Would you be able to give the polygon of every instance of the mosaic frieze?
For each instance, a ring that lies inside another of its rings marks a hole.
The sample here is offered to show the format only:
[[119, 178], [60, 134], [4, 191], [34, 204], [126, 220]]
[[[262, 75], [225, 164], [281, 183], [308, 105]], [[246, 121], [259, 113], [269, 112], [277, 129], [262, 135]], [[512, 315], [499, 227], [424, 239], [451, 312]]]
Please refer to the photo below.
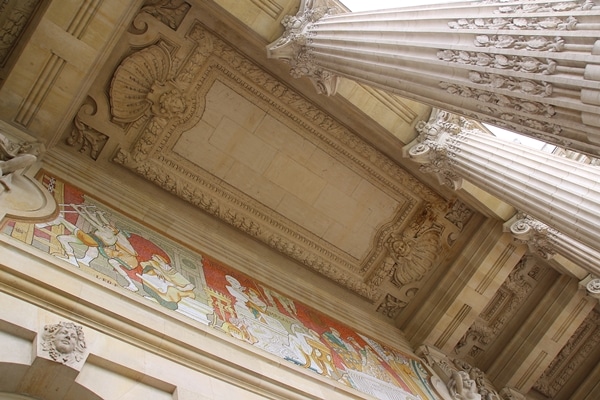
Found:
[[387, 347], [353, 330], [347, 326], [239, 272], [207, 254], [193, 251], [126, 217], [100, 201], [50, 175], [44, 174], [41, 179], [45, 187], [51, 191], [60, 207], [60, 213], [54, 221], [36, 224], [6, 220], [2, 226], [2, 233], [22, 241], [57, 258], [57, 262], [88, 273], [91, 277], [115, 286], [115, 290], [127, 290], [164, 307], [166, 312], [177, 312], [292, 363], [381, 399], [396, 399], [441, 398], [430, 383], [431, 374], [418, 358]]

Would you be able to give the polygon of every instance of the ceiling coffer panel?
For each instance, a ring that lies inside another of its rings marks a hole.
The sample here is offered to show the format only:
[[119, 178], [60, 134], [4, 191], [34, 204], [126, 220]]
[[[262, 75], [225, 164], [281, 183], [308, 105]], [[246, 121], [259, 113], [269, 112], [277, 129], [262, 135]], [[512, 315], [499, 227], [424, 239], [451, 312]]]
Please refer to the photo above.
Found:
[[[463, 222], [448, 218], [456, 204], [449, 204], [339, 122], [196, 22], [190, 22], [182, 32], [164, 31], [171, 39], [151, 39], [144, 47], [134, 32], [125, 34], [127, 42], [137, 44], [125, 50], [108, 82], [110, 122], [123, 131], [121, 145], [113, 160], [203, 210], [225, 221], [271, 247], [372, 301], [382, 301], [391, 290], [397, 298], [403, 297], [403, 286], [410, 285], [412, 293], [460, 233]], [[148, 38], [161, 37], [143, 33]]]

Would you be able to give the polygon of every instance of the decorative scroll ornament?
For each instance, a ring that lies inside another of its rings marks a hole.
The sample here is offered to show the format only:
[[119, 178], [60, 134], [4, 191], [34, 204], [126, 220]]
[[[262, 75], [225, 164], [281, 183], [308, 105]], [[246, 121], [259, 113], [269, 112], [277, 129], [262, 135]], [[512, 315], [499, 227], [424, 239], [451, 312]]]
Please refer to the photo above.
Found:
[[322, 17], [336, 13], [341, 10], [333, 5], [329, 5], [326, 0], [304, 0], [300, 10], [295, 16], [289, 15], [283, 18], [282, 23], [285, 29], [284, 34], [276, 41], [266, 47], [269, 58], [277, 58], [287, 63], [291, 66], [290, 74], [297, 79], [303, 76], [309, 77], [319, 94], [334, 95], [338, 85], [338, 77], [314, 63], [312, 51], [306, 45], [310, 43], [311, 29]]
[[445, 218], [458, 228], [461, 231], [470, 219], [474, 212], [464, 203], [456, 199], [452, 205], [452, 207], [449, 212], [445, 216]]
[[510, 225], [509, 230], [516, 240], [522, 243], [527, 244], [531, 251], [545, 259], [551, 259], [556, 253], [555, 246], [556, 242], [556, 238], [559, 233], [554, 229], [524, 214], [519, 216], [517, 220]]
[[86, 123], [84, 121], [85, 116], [89, 113], [92, 108], [89, 104], [84, 104], [80, 109], [73, 121], [74, 126], [69, 137], [66, 142], [71, 146], [79, 146], [79, 152], [88, 154], [92, 159], [97, 160], [98, 157], [108, 140], [108, 136], [91, 127]]
[[389, 294], [387, 294], [384, 299], [382, 303], [378, 307], [376, 311], [392, 319], [398, 316], [401, 311], [408, 305], [408, 303], [397, 298]]
[[84, 357], [86, 350], [86, 344], [82, 326], [76, 325], [71, 322], [59, 322], [58, 324], [46, 325], [42, 334], [42, 351], [46, 352], [51, 359], [59, 363], [70, 365], [80, 362]]
[[586, 288], [587, 292], [591, 294], [591, 295], [600, 296], [600, 278], [594, 278], [587, 283]]
[[590, 274], [585, 278], [579, 282], [580, 287], [585, 288], [587, 295], [600, 300], [600, 278]]
[[522, 394], [517, 390], [513, 388], [507, 387], [505, 387], [500, 391], [500, 395], [503, 400], [526, 400], [526, 396]]

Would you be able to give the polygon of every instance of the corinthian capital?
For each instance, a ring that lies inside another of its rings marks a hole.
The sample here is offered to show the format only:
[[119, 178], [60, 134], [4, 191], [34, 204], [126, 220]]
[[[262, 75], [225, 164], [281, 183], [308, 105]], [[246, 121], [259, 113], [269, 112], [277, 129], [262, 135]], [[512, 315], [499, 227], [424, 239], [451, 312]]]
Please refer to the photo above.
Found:
[[559, 232], [537, 220], [525, 214], [519, 214], [512, 220], [507, 223], [508, 229], [517, 241], [528, 245], [529, 249], [534, 253], [546, 259], [552, 258], [556, 253], [556, 238]]
[[462, 179], [454, 170], [454, 158], [460, 147], [460, 141], [472, 128], [468, 120], [455, 114], [440, 110], [434, 110], [428, 122], [422, 121], [417, 124], [416, 128], [419, 133], [417, 143], [411, 146], [408, 150], [408, 156], [414, 161], [421, 164], [420, 169], [423, 173], [431, 173], [437, 176], [441, 184], [445, 185], [457, 191], [462, 186]]
[[283, 35], [276, 41], [267, 46], [267, 53], [269, 58], [277, 58], [291, 65], [290, 73], [293, 77], [298, 78], [305, 76], [311, 79], [317, 90], [320, 94], [333, 95], [337, 91], [338, 77], [330, 72], [322, 68], [315, 63], [311, 46], [311, 30], [314, 25], [325, 16], [337, 13], [342, 10], [334, 5], [330, 5], [328, 0], [304, 0], [296, 16], [288, 15], [283, 18], [282, 24], [285, 28]]

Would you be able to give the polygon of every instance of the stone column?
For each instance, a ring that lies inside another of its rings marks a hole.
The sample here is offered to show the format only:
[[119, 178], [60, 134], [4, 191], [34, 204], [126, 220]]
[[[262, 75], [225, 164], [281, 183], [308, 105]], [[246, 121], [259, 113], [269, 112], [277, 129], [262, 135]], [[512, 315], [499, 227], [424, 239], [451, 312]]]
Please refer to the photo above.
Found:
[[589, 272], [596, 276], [600, 276], [600, 252], [555, 230], [547, 225], [528, 216], [520, 213], [508, 222], [504, 227], [519, 241], [528, 245], [531, 252], [545, 259], [551, 259], [555, 254], [559, 254]]
[[[429, 122], [420, 124], [417, 128], [420, 132], [419, 143], [408, 149], [408, 155], [415, 161], [421, 164], [421, 171], [436, 173], [444, 183], [456, 189], [460, 187], [463, 178], [548, 226], [546, 232], [548, 240], [545, 244], [574, 262], [586, 261], [590, 272], [598, 273], [600, 266], [597, 256], [600, 246], [598, 239], [600, 235], [600, 168], [588, 165], [498, 139], [481, 131], [474, 123], [462, 117], [443, 111], [434, 111]], [[523, 224], [522, 229], [528, 228]]]
[[280, 39], [268, 46], [268, 57], [281, 59], [290, 64], [293, 77], [308, 76], [322, 93], [334, 94], [338, 77], [343, 76], [425, 103], [515, 131], [585, 153], [600, 155], [600, 42], [600, 9], [595, 0], [541, 0], [524, 3], [484, 1], [356, 13], [344, 13], [330, 6], [330, 0], [302, 0], [298, 15], [284, 18], [285, 33]]

